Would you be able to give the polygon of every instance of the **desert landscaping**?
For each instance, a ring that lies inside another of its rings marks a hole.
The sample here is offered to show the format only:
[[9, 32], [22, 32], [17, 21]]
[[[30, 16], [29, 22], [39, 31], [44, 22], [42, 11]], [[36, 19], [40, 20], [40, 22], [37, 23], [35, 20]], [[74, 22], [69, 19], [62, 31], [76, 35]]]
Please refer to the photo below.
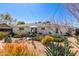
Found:
[[[79, 15], [76, 13], [79, 12], [79, 7], [78, 9], [79, 4], [54, 4], [50, 3], [52, 4], [9, 4], [10, 5], [9, 7], [8, 4], [1, 4], [3, 5], [0, 4], [0, 56], [79, 56], [79, 25], [78, 27], [79, 23]], [[65, 10], [67, 9], [68, 11]], [[6, 12], [1, 12], [4, 11]], [[7, 5], [8, 7], [7, 9]], [[62, 11], [61, 9], [62, 7]], [[52, 6], [54, 7], [51, 7]], [[77, 7], [74, 7], [75, 6]], [[74, 8], [71, 8], [72, 7]]]

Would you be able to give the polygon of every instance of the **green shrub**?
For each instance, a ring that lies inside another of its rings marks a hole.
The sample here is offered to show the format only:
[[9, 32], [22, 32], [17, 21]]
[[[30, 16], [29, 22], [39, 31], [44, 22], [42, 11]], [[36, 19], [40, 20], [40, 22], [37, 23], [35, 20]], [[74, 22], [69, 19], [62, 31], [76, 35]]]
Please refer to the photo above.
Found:
[[25, 30], [19, 30], [14, 34], [17, 34], [13, 36], [16, 38], [19, 38], [24, 37], [28, 34], [27, 33]]
[[62, 42], [67, 38], [65, 36], [59, 35], [55, 35], [53, 36], [54, 38], [54, 42]]
[[40, 39], [43, 44], [45, 44], [51, 42], [62, 42], [67, 38], [65, 36], [57, 35], [46, 35], [44, 36], [40, 36]]
[[41, 41], [43, 36], [38, 34], [36, 34], [36, 39], [37, 41]]
[[54, 38], [53, 37], [49, 35], [45, 35], [44, 37], [43, 35], [41, 42], [44, 44], [54, 41]]
[[10, 32], [0, 32], [0, 40], [1, 40], [6, 37], [9, 33]]
[[19, 35], [15, 35], [12, 37], [17, 38], [22, 38], [24, 36]]

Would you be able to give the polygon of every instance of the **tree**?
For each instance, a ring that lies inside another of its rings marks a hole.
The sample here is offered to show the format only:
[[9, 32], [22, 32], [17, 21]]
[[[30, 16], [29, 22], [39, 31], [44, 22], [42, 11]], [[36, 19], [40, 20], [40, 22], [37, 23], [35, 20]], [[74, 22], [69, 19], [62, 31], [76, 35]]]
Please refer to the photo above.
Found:
[[38, 23], [41, 23], [41, 21], [38, 21]]
[[17, 25], [21, 24], [25, 24], [26, 23], [22, 21], [18, 21], [17, 24]]
[[0, 14], [0, 19], [4, 21], [8, 24], [11, 24], [12, 19], [13, 20], [12, 16], [8, 13], [4, 13], [6, 14]]
[[52, 22], [49, 21], [47, 21], [45, 22], [50, 24]]

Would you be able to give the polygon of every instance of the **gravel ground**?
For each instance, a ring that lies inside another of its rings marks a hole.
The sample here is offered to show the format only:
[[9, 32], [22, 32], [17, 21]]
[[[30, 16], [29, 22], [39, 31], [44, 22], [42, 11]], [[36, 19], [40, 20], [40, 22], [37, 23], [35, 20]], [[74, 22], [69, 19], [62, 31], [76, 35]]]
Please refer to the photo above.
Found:
[[[36, 54], [39, 54], [41, 56], [45, 56], [46, 54], [45, 53], [45, 49], [46, 47], [41, 43], [37, 41], [34, 41], [34, 45], [31, 40], [27, 40], [29, 41], [24, 41], [24, 43], [28, 45], [28, 48], [33, 50], [34, 51], [38, 53]], [[79, 46], [76, 42], [78, 41], [76, 39], [72, 37], [68, 37], [68, 39], [71, 43], [70, 42], [70, 46], [72, 46], [71, 50], [74, 52], [78, 51], [77, 52], [76, 56], [79, 56]], [[6, 44], [5, 43], [1, 43], [4, 41], [0, 41], [0, 52], [3, 48], [1, 47]], [[12, 38], [13, 42], [16, 40], [18, 40], [18, 38], [14, 39], [16, 38]], [[21, 40], [21, 42], [22, 42], [22, 41]], [[61, 42], [61, 44], [62, 44], [62, 43]]]
[[70, 42], [70, 46], [72, 46], [71, 50], [74, 52], [78, 51], [77, 52], [76, 56], [79, 56], [79, 45], [77, 44], [77, 40], [73, 37], [68, 37], [68, 39], [71, 43]]

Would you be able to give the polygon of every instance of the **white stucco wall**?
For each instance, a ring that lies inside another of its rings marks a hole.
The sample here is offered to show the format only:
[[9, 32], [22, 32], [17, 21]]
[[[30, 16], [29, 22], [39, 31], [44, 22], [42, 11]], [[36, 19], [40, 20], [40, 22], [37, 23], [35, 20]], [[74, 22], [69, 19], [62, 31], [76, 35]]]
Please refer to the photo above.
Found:
[[[50, 32], [53, 34], [56, 34], [56, 33], [56, 29], [57, 28], [52, 26], [51, 28], [45, 27], [45, 30], [40, 29], [43, 27], [37, 27], [37, 32], [39, 33], [40, 32], [44, 34], [46, 34]], [[67, 29], [65, 27], [60, 27], [58, 30], [59, 33], [57, 33], [58, 34], [61, 34], [61, 31], [63, 36], [65, 33], [66, 35]], [[29, 27], [24, 27], [24, 30], [28, 32], [32, 31], [31, 30], [31, 28]], [[18, 32], [16, 31], [19, 30], [19, 27], [14, 27], [13, 30], [14, 33]]]
[[[15, 33], [19, 30], [19, 27], [14, 27], [13, 30], [14, 34]], [[32, 30], [28, 27], [24, 27], [24, 30], [28, 32], [30, 32]]]
[[31, 30], [30, 27], [25, 27], [24, 30], [28, 32], [32, 31]]
[[39, 27], [41, 28], [38, 28], [38, 32], [40, 32], [44, 34], [48, 34], [50, 32], [53, 34], [55, 34], [55, 28], [54, 30], [49, 28], [45, 27], [45, 30], [40, 29], [43, 27]]

